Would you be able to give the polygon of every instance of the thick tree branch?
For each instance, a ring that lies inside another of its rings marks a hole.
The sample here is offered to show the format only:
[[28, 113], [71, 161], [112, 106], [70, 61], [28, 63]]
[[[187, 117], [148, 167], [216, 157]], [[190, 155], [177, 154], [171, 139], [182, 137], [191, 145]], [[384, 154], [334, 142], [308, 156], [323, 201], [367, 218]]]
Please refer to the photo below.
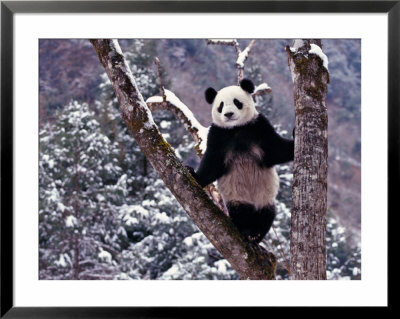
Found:
[[325, 244], [327, 199], [328, 137], [327, 131], [328, 123], [326, 104], [326, 94], [329, 81], [328, 62], [327, 57], [322, 53], [320, 40], [294, 40], [292, 47], [286, 46], [288, 57], [289, 66], [294, 84], [295, 126], [295, 150], [293, 170], [294, 179], [293, 183], [290, 243], [292, 279], [326, 279], [326, 248]]
[[276, 259], [274, 255], [263, 250], [260, 246], [252, 244], [244, 240], [229, 218], [222, 213], [182, 165], [172, 149], [159, 132], [152, 119], [151, 113], [138, 90], [136, 83], [128, 66], [117, 41], [105, 39], [101, 40], [90, 40], [95, 49], [102, 64], [112, 84], [119, 102], [122, 117], [139, 146], [144, 154], [163, 180], [166, 185], [194, 222], [216, 248], [228, 261], [242, 279], [275, 279]]

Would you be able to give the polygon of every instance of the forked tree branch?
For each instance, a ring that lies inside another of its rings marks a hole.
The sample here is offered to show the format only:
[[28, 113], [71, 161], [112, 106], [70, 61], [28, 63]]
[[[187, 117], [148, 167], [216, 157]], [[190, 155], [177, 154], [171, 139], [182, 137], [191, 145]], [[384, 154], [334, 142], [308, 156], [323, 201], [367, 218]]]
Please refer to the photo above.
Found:
[[248, 242], [242, 237], [230, 219], [217, 207], [185, 168], [176, 156], [174, 151], [161, 135], [152, 118], [151, 113], [138, 89], [135, 81], [117, 41], [108, 39], [89, 40], [96, 50], [98, 57], [112, 84], [119, 103], [122, 118], [128, 127], [130, 132], [149, 161], [166, 185], [194, 222], [216, 248], [227, 260], [242, 279], [275, 279], [276, 259], [274, 255], [266, 251], [259, 246]]
[[237, 77], [238, 85], [240, 82], [244, 77], [244, 64], [248, 57], [251, 50], [254, 45], [256, 40], [251, 40], [248, 46], [243, 50], [242, 51], [240, 45], [236, 39], [207, 39], [206, 41], [207, 45], [221, 45], [232, 46], [235, 48], [236, 52], [237, 59], [235, 64], [237, 69]]

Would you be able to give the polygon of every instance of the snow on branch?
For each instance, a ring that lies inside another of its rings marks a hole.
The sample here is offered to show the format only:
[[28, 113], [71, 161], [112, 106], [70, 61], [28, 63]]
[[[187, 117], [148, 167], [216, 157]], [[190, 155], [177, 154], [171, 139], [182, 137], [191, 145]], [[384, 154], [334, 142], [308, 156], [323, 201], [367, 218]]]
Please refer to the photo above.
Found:
[[163, 97], [159, 96], [150, 97], [146, 102], [150, 109], [153, 111], [158, 109], [167, 110], [173, 113], [185, 126], [185, 127], [192, 136], [197, 145], [195, 147], [197, 152], [200, 156], [204, 154], [206, 148], [207, 142], [207, 137], [209, 128], [207, 128], [200, 124], [188, 107], [172, 92], [168, 90], [164, 89], [165, 99]]
[[221, 45], [232, 46], [235, 48], [237, 55], [239, 55], [241, 51], [240, 46], [236, 39], [206, 39], [206, 44], [209, 45]]
[[244, 64], [248, 57], [251, 50], [255, 43], [255, 40], [251, 40], [251, 41], [247, 47], [242, 51], [239, 53], [237, 59], [236, 64], [238, 68], [244, 69]]
[[329, 64], [328, 58], [323, 52], [321, 48], [317, 43], [313, 43], [305, 41], [302, 39], [295, 39], [293, 42], [292, 46], [288, 46], [285, 48], [288, 54], [290, 54], [289, 53], [293, 55], [297, 54], [301, 54], [306, 57], [308, 57], [308, 55], [315, 55], [319, 57], [321, 59], [323, 67], [328, 71], [329, 71], [328, 66], [328, 62]]
[[152, 119], [150, 110], [144, 102], [124, 56], [116, 40], [104, 39], [95, 39], [90, 41], [95, 49], [101, 64], [104, 68], [116, 94], [120, 107], [122, 118], [142, 151], [165, 184], [193, 221], [221, 254], [225, 257], [242, 279], [275, 279], [276, 257], [258, 245], [246, 241], [241, 235], [230, 219], [218, 208], [184, 167], [169, 144], [164, 139]]
[[206, 40], [207, 44], [225, 45], [239, 46], [237, 45], [239, 45], [236, 39], [208, 39]]
[[314, 54], [316, 55], [322, 60], [323, 64], [323, 65], [327, 71], [329, 70], [328, 67], [328, 57], [324, 54], [322, 50], [318, 45], [312, 43], [310, 44], [311, 48], [309, 51], [309, 54]]
[[266, 83], [259, 84], [261, 85], [256, 86], [254, 93], [251, 95], [255, 96], [262, 95], [269, 93], [273, 92], [272, 91], [271, 87]]

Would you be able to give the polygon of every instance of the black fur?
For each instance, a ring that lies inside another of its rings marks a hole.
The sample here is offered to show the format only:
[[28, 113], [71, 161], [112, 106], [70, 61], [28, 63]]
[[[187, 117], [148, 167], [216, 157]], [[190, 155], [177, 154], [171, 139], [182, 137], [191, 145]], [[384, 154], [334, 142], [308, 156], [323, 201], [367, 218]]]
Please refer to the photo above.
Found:
[[255, 87], [252, 81], [248, 79], [244, 79], [240, 81], [240, 87], [244, 90], [251, 94], [254, 92], [255, 88]]
[[249, 153], [252, 146], [258, 146], [263, 150], [264, 154], [263, 158], [258, 163], [261, 168], [270, 167], [293, 160], [294, 154], [294, 141], [283, 138], [278, 134], [270, 123], [261, 113], [255, 120], [244, 125], [230, 128], [225, 128], [219, 127], [213, 124], [209, 129], [206, 151], [201, 161], [199, 168], [194, 176], [200, 185], [203, 187], [211, 183], [226, 174], [230, 169], [229, 165], [225, 165], [224, 160], [228, 152], [232, 151], [235, 153]]
[[276, 214], [274, 205], [267, 206], [257, 210], [254, 206], [250, 204], [238, 203], [233, 203], [231, 202], [227, 204], [227, 208], [230, 216], [233, 222], [238, 229], [245, 238], [251, 241], [258, 243], [263, 239], [268, 232], [271, 227]]
[[212, 104], [217, 94], [217, 91], [211, 87], [209, 87], [205, 92], [205, 97], [206, 101], [210, 104]]
[[234, 103], [239, 110], [242, 109], [243, 105], [243, 103], [242, 103], [238, 100], [235, 98], [234, 101]]
[[224, 102], [221, 102], [217, 110], [220, 114], [221, 113], [224, 105]]

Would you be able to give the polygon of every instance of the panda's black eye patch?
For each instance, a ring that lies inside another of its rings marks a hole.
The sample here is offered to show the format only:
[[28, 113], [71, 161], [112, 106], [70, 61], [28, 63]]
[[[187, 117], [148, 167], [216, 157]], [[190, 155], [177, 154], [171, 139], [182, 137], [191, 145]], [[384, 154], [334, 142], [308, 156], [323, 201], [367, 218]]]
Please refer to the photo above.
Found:
[[217, 110], [218, 110], [219, 113], [221, 113], [224, 105], [224, 102], [221, 102]]
[[234, 99], [234, 101], [233, 101], [235, 105], [236, 105], [238, 109], [242, 109], [243, 105], [244, 104], [239, 101], [240, 100]]

